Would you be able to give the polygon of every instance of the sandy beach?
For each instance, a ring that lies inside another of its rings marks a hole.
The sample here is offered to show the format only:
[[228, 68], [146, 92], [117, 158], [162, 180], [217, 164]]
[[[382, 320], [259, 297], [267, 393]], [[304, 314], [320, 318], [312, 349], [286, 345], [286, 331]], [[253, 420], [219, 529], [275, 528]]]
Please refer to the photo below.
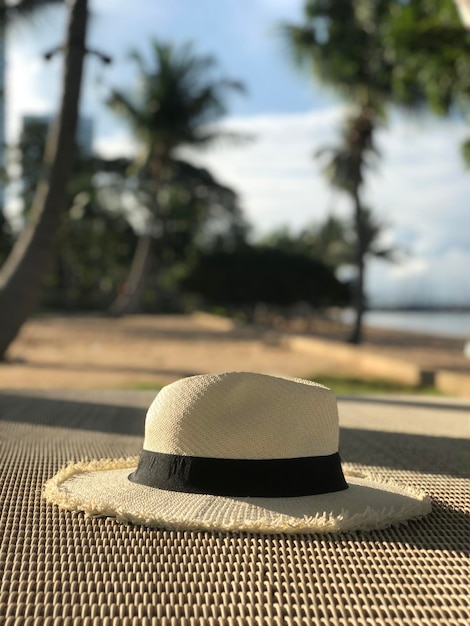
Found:
[[[159, 386], [185, 376], [206, 372], [244, 370], [313, 378], [317, 374], [356, 374], [354, 364], [342, 363], [339, 369], [336, 353], [343, 344], [349, 330], [344, 325], [321, 318], [310, 321], [308, 330], [291, 321], [287, 327], [275, 329], [234, 324], [231, 320], [198, 314], [190, 316], [133, 316], [117, 319], [95, 316], [66, 316], [44, 315], [29, 320], [8, 352], [7, 360], [0, 365], [0, 388], [45, 389], [109, 389]], [[470, 374], [470, 362], [462, 355], [463, 339], [432, 337], [370, 328], [366, 330], [364, 344], [358, 348], [351, 348], [357, 356], [374, 354], [417, 365], [428, 370], [446, 370], [461, 375]], [[319, 338], [328, 342], [320, 357], [307, 350], [292, 349], [283, 339], [291, 333], [304, 337]]]

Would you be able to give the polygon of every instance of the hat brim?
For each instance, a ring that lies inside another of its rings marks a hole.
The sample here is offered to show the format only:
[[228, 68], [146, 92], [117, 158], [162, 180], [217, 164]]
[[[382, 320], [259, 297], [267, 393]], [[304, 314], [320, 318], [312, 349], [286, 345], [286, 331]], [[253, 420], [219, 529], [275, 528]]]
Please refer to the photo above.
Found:
[[425, 494], [390, 482], [379, 483], [356, 473], [344, 472], [349, 488], [343, 491], [318, 495], [287, 498], [238, 498], [168, 491], [140, 485], [129, 481], [128, 476], [137, 466], [137, 458], [106, 460], [72, 464], [62, 470], [46, 483], [44, 493], [46, 500], [68, 510], [80, 510], [90, 515], [115, 517], [120, 521], [126, 521], [155, 527], [199, 530], [242, 531], [264, 533], [323, 533], [378, 529], [425, 515], [431, 510], [431, 501]]

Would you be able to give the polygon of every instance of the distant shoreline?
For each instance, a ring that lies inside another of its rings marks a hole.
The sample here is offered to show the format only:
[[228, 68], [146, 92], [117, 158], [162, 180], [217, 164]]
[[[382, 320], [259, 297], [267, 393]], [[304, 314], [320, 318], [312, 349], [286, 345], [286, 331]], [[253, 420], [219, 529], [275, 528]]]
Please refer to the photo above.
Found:
[[402, 305], [400, 306], [374, 306], [368, 307], [366, 312], [382, 311], [391, 312], [415, 312], [438, 313], [458, 313], [462, 312], [465, 313], [470, 312], [470, 305], [455, 306], [451, 305], [436, 306], [416, 305], [408, 305], [406, 306]]
[[[470, 311], [457, 310], [447, 311], [443, 310], [379, 309], [369, 309], [364, 315], [364, 326], [368, 327], [414, 334], [437, 336], [466, 340], [470, 340]], [[349, 309], [335, 312], [334, 318], [346, 324], [351, 324], [355, 313]]]

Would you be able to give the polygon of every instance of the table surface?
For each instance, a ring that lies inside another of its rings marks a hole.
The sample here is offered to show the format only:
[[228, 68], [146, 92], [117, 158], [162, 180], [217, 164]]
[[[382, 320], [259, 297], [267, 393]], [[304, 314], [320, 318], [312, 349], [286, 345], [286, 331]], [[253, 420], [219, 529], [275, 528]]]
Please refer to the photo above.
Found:
[[470, 402], [442, 399], [429, 401], [418, 398], [340, 398], [340, 451], [345, 464], [380, 479], [391, 479], [424, 490], [433, 498], [433, 511], [428, 517], [384, 530], [336, 535], [263, 535], [159, 530], [63, 511], [42, 501], [41, 488], [49, 477], [70, 460], [136, 455], [142, 446], [145, 411], [154, 395], [148, 392], [0, 392], [1, 497], [0, 524], [0, 624], [63, 625], [188, 625], [275, 625], [344, 624], [468, 625], [470, 621], [470, 482]]

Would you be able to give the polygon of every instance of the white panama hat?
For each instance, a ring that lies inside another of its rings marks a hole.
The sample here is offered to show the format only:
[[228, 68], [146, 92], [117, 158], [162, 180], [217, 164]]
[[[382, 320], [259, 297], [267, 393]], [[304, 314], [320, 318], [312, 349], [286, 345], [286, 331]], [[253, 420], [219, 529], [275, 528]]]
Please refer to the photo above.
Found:
[[160, 391], [147, 412], [143, 449], [139, 458], [96, 461], [69, 465], [46, 483], [44, 495], [47, 500], [69, 510], [82, 510], [91, 515], [112, 516], [120, 520], [167, 528], [284, 533], [318, 533], [377, 529], [427, 514], [431, 508], [430, 499], [422, 493], [391, 483], [378, 483], [354, 473], [343, 472], [338, 451], [339, 428], [336, 400], [330, 389], [306, 380], [276, 377], [257, 373], [232, 372], [189, 377], [168, 385]]

